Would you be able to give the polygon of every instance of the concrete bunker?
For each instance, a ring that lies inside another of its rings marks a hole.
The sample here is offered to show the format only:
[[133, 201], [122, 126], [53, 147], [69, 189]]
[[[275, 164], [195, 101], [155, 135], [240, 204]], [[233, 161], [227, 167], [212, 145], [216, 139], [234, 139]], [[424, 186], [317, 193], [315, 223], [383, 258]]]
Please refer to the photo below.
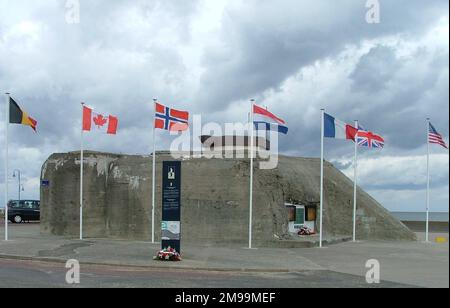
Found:
[[[248, 239], [248, 227], [249, 161], [245, 159], [209, 159], [187, 156], [182, 159], [182, 240], [189, 243], [218, 244], [245, 244]], [[92, 152], [85, 152], [84, 233], [86, 237], [143, 240], [151, 239], [151, 205], [152, 157]], [[319, 211], [319, 197], [320, 159], [280, 156], [278, 167], [273, 170], [260, 170], [255, 167], [254, 200], [254, 243], [261, 246], [294, 245], [298, 238], [289, 232], [289, 213], [285, 204], [296, 203]], [[77, 237], [79, 230], [79, 204], [80, 152], [52, 154], [42, 167], [41, 179], [49, 184], [41, 187], [41, 233]], [[324, 235], [326, 239], [351, 237], [352, 232], [352, 210], [353, 182], [329, 163], [325, 163]], [[363, 190], [358, 189], [359, 206], [357, 220], [358, 240], [415, 240], [415, 235]], [[161, 221], [161, 173], [157, 172], [156, 185], [156, 211], [155, 224], [158, 231]], [[161, 170], [163, 160], [174, 160], [168, 152], [160, 152], [157, 156], [157, 170]], [[162, 236], [157, 231], [157, 241]], [[313, 215], [316, 223], [319, 215]]]

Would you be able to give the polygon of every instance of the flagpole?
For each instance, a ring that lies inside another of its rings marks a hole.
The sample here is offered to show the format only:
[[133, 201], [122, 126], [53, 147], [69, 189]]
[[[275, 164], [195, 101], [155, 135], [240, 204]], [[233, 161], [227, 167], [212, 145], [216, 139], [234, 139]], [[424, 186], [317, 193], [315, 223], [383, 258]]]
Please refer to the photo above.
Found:
[[[84, 133], [83, 128], [83, 124], [81, 128], [80, 149], [80, 214], [79, 212], [80, 218], [80, 240], [83, 240], [83, 181], [84, 161], [84, 139], [83, 137]], [[82, 113], [83, 115], [83, 111], [84, 103], [81, 103], [82, 107]]]
[[253, 99], [249, 101], [251, 106], [250, 115], [250, 133], [251, 131], [250, 138], [250, 188], [249, 211], [249, 249], [252, 249], [252, 239], [253, 209], [253, 175], [254, 157], [253, 159], [254, 153], [253, 147], [254, 145], [254, 117], [253, 112], [255, 100]]
[[[155, 184], [156, 170], [156, 130], [154, 120], [153, 123], [153, 151], [152, 172], [152, 243], [155, 243], [155, 198], [156, 188]], [[154, 116], [155, 118], [156, 111], [156, 107], [157, 99], [154, 99]]]
[[429, 240], [429, 221], [430, 201], [430, 144], [429, 140], [430, 122], [430, 118], [427, 118], [427, 182], [426, 203], [426, 233], [425, 240], [428, 244]]
[[324, 195], [324, 129], [325, 113], [325, 109], [321, 109], [321, 161], [320, 182], [321, 180], [320, 187], [320, 240], [319, 247], [322, 248], [323, 246], [323, 215], [324, 199], [323, 201]]
[[[358, 157], [358, 150], [357, 137], [357, 133], [355, 136], [354, 162], [354, 195], [353, 222], [353, 242], [356, 242], [356, 225], [357, 199], [357, 177]], [[358, 120], [355, 120], [355, 127], [359, 132], [359, 125]]]
[[8, 145], [9, 131], [8, 133], [10, 118], [10, 93], [5, 93], [6, 95], [6, 111], [5, 132], [5, 203], [4, 201], [5, 207], [5, 223], [4, 221], [5, 227], [5, 241], [9, 241], [8, 228], [8, 176], [9, 172], [8, 168], [8, 164], [9, 150]]

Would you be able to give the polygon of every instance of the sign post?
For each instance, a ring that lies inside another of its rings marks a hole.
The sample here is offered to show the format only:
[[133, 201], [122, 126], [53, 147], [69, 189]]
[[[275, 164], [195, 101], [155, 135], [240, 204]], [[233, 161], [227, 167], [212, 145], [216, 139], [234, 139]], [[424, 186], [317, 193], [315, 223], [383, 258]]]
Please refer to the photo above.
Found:
[[181, 255], [181, 178], [181, 162], [177, 161], [170, 162], [166, 160], [163, 165], [162, 207], [162, 250], [170, 247], [176, 250]]

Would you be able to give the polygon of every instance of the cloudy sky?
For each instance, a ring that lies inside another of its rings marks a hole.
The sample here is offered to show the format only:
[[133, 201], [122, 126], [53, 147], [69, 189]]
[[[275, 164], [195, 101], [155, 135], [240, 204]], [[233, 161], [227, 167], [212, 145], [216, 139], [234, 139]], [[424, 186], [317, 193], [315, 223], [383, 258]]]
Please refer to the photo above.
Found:
[[[431, 117], [434, 124], [448, 142], [449, 112], [449, 10], [447, 0], [412, 0], [380, 1], [380, 23], [366, 23], [366, 0], [315, 1], [307, 0], [79, 0], [79, 23], [76, 17], [76, 0], [0, 0], [0, 92], [11, 92], [22, 108], [39, 121], [38, 135], [27, 127], [10, 126], [10, 168], [23, 171], [24, 198], [39, 198], [39, 178], [41, 165], [51, 153], [80, 150], [81, 100], [104, 112], [118, 115], [120, 119], [120, 135], [116, 137], [88, 135], [85, 142], [88, 149], [133, 154], [151, 153], [152, 98], [157, 97], [163, 103], [201, 114], [204, 122], [242, 122], [247, 119], [248, 101], [252, 97], [287, 120], [290, 130], [289, 138], [280, 138], [282, 154], [316, 157], [320, 154], [320, 107], [344, 121], [359, 119], [362, 125], [383, 135], [387, 144], [383, 151], [361, 151], [359, 184], [389, 209], [399, 211], [423, 211], [425, 206], [426, 144], [426, 117]], [[449, 203], [449, 154], [443, 148], [432, 146], [432, 210], [448, 212]], [[326, 157], [351, 178], [353, 145], [342, 141], [326, 140]], [[3, 150], [5, 109], [1, 100], [0, 142]], [[0, 171], [0, 200], [4, 200], [4, 169], [2, 164]], [[10, 178], [10, 198], [17, 198], [17, 181]], [[168, 139], [160, 133], [158, 143], [163, 149]]]

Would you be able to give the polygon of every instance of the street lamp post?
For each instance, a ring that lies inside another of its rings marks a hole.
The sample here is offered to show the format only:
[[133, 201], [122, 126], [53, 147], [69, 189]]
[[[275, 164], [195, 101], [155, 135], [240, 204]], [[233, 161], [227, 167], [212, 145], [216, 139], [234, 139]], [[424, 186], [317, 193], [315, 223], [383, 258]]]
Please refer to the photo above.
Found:
[[16, 168], [13, 172], [13, 177], [15, 178], [17, 173], [18, 181], [18, 199], [20, 205], [21, 195], [21, 191], [24, 191], [23, 185], [21, 183], [21, 171], [17, 169]]

